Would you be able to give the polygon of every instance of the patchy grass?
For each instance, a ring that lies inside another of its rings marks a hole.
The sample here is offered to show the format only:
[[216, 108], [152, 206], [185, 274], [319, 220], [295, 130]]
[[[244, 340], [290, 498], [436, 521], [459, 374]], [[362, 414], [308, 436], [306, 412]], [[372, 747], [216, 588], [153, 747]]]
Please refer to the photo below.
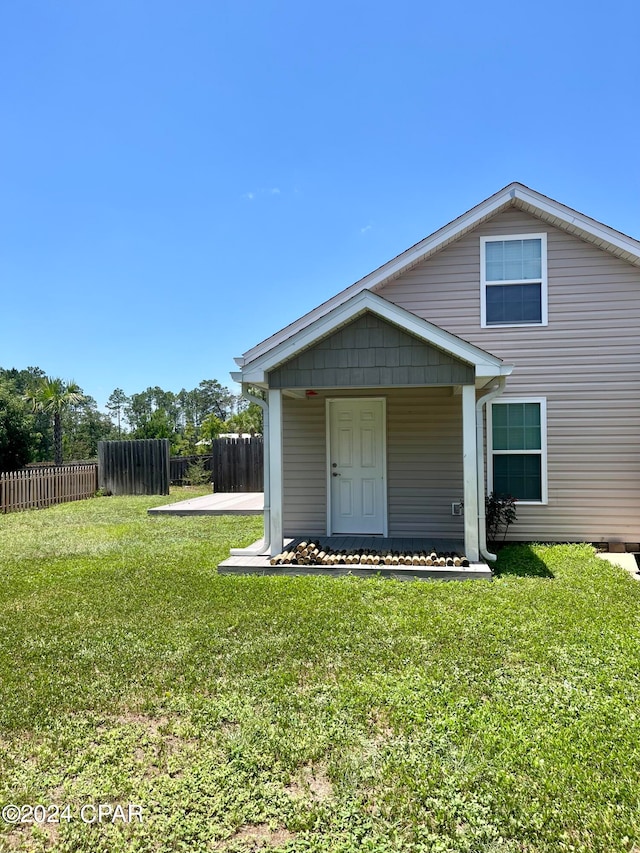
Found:
[[[640, 584], [598, 558], [588, 546], [510, 547], [501, 552], [495, 582], [403, 584], [387, 580], [218, 576], [214, 568], [231, 547], [259, 537], [261, 518], [149, 518], [145, 510], [159, 499], [110, 497], [0, 518], [0, 803], [69, 805], [69, 819], [38, 825], [0, 823], [0, 850], [119, 851], [411, 851], [492, 852], [630, 851], [640, 843]], [[81, 805], [141, 806], [143, 820], [83, 823]]]

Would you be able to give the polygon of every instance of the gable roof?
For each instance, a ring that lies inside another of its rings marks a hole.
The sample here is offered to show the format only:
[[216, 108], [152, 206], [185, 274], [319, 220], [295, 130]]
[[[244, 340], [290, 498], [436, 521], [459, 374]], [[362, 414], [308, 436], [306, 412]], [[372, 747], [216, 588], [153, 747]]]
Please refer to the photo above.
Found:
[[427, 259], [498, 213], [510, 207], [516, 207], [558, 228], [574, 235], [632, 264], [640, 266], [640, 242], [519, 183], [513, 182], [446, 225], [284, 328], [247, 351], [242, 358], [236, 359], [239, 367], [250, 363], [354, 296], [365, 290], [375, 291], [413, 267]]
[[475, 367], [476, 378], [486, 380], [511, 373], [513, 366], [504, 364], [502, 359], [423, 319], [401, 307], [366, 289], [353, 295], [272, 346], [245, 366], [240, 379], [244, 382], [257, 385], [266, 383], [268, 373], [362, 315], [369, 312], [401, 328], [406, 332]]

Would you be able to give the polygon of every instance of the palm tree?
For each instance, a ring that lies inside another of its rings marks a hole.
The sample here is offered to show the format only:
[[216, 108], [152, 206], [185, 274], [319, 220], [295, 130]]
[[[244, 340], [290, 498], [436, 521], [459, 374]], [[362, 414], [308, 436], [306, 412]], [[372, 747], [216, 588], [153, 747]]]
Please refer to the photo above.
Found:
[[62, 426], [61, 415], [67, 408], [84, 402], [86, 398], [79, 386], [73, 381], [65, 384], [60, 378], [44, 377], [24, 395], [24, 399], [31, 405], [34, 412], [43, 412], [52, 415], [54, 442], [54, 457], [55, 465], [61, 465], [63, 461], [62, 454]]

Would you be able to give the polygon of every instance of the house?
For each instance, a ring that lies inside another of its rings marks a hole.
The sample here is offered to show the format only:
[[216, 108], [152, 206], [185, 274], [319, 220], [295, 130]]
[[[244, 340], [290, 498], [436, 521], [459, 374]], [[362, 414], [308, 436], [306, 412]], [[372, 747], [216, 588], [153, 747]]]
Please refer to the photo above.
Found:
[[510, 535], [520, 541], [640, 542], [640, 242], [518, 183], [511, 184], [244, 354], [234, 375], [246, 393], [251, 386], [265, 390], [265, 411], [265, 539], [253, 552], [277, 554], [288, 536], [361, 535], [376, 537], [436, 537], [463, 540], [467, 556], [474, 561], [488, 558], [484, 515], [485, 495], [492, 491], [517, 497], [518, 520]]

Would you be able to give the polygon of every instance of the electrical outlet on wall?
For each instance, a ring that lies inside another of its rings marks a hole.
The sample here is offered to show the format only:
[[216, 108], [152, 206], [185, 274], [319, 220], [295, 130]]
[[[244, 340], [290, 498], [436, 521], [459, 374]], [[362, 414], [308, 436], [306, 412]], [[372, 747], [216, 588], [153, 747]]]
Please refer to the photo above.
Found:
[[451, 512], [452, 516], [463, 516], [462, 506], [461, 502], [457, 502], [452, 502], [451, 507]]

